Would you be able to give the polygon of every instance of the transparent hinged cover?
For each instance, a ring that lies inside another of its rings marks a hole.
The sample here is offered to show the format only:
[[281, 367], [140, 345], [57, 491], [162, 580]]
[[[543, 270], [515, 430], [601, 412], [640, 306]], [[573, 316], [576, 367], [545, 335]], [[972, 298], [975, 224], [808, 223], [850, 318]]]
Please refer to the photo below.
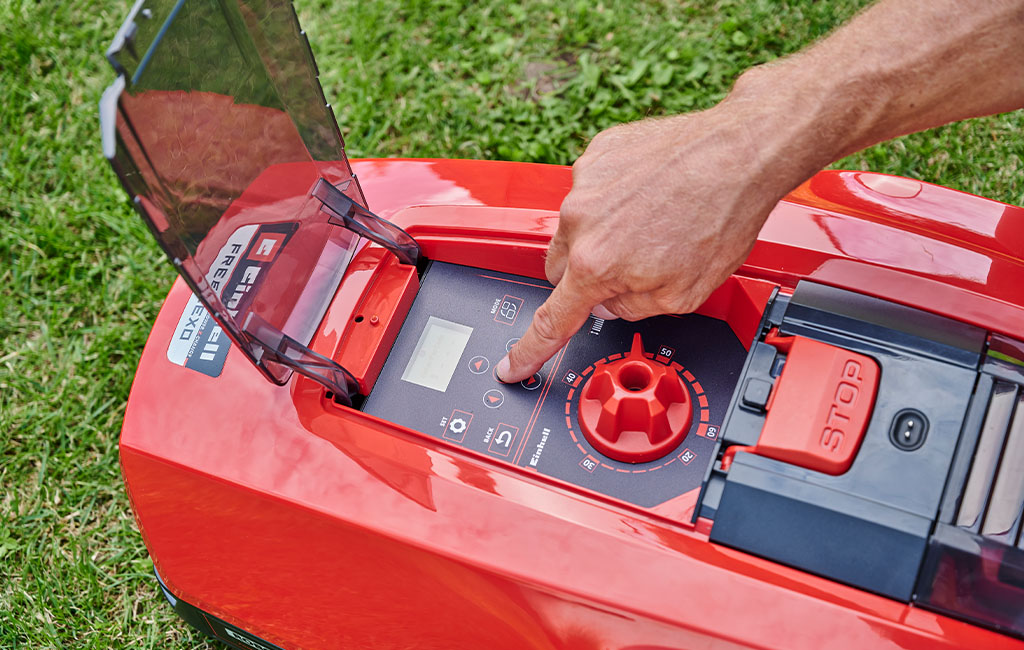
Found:
[[268, 378], [282, 385], [294, 369], [319, 381], [343, 398], [353, 396], [357, 383], [339, 364], [307, 348], [356, 250], [368, 240], [389, 248], [403, 263], [416, 265], [420, 248], [404, 231], [370, 213], [345, 155], [337, 122], [323, 95], [313, 57], [290, 0], [138, 0], [106, 55], [119, 76], [103, 95], [100, 108], [104, 152], [153, 234], [188, 284], [223, 329]]

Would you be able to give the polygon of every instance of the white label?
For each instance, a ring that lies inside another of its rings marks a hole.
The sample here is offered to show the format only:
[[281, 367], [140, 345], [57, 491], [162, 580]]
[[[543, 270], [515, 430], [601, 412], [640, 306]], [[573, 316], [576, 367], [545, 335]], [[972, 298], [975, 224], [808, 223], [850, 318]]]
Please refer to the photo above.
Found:
[[[211, 318], [199, 299], [193, 294], [189, 299], [176, 327], [167, 351], [168, 360], [182, 367], [198, 352], [198, 361], [215, 363], [217, 359], [223, 360], [224, 356], [222, 349], [230, 345], [228, 338]], [[205, 277], [219, 297], [223, 289], [224, 284], [230, 277], [253, 236], [258, 229], [258, 225], [247, 225], [236, 230], [222, 247]], [[200, 349], [200, 333], [204, 334]], [[211, 376], [216, 376], [219, 370]]]

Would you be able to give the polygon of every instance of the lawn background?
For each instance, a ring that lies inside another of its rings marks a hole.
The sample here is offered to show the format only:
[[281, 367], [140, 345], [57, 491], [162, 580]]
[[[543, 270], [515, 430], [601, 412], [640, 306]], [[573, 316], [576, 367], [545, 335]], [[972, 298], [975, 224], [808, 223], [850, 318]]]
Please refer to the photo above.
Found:
[[[122, 1], [0, 1], [0, 433], [0, 648], [215, 648], [176, 619], [158, 594], [150, 563], [133, 522], [118, 470], [117, 436], [135, 365], [173, 274], [101, 156], [96, 103], [113, 76], [102, 55], [130, 4]], [[351, 156], [438, 156], [571, 163], [595, 132], [617, 122], [708, 107], [721, 98], [742, 69], [790, 53], [828, 32], [866, 3], [858, 1], [655, 2], [648, 0], [577, 2], [483, 0], [471, 3], [381, 0], [325, 2], [295, 1], [316, 55], [325, 91], [341, 122]], [[906, 175], [1022, 205], [1021, 112], [954, 125], [871, 148], [836, 165]]]

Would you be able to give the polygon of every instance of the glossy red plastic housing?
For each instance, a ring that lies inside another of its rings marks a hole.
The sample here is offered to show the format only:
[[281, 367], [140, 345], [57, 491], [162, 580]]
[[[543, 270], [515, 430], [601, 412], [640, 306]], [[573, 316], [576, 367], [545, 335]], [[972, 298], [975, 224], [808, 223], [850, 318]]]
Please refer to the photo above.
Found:
[[[167, 361], [167, 346], [190, 293], [180, 280], [170, 292], [146, 344], [129, 400], [121, 438], [121, 459], [127, 492], [154, 563], [173, 595], [284, 648], [374, 647], [512, 648], [744, 648], [800, 650], [881, 648], [895, 650], [1024, 649], [1023, 641], [974, 625], [710, 543], [707, 521], [689, 522], [696, 493], [671, 506], [647, 511], [502, 462], [333, 403], [319, 384], [298, 376], [282, 387], [268, 382], [237, 349], [231, 349], [220, 377], [208, 377]], [[754, 337], [758, 314], [774, 286], [788, 291], [803, 277], [952, 317], [1016, 338], [1024, 338], [1024, 210], [924, 183], [912, 197], [860, 172], [822, 172], [777, 205], [746, 262], [703, 312], [727, 317], [745, 345]], [[569, 167], [458, 160], [367, 160], [352, 163], [374, 212], [399, 224], [419, 241], [427, 258], [544, 278], [544, 253], [572, 178]], [[386, 259], [354, 261], [311, 346], [346, 358], [345, 367], [363, 367], [362, 382], [371, 384], [386, 329], [399, 326], [412, 280], [395, 276]], [[343, 328], [351, 328], [366, 349], [338, 345]], [[365, 299], [364, 289], [381, 286], [388, 300]]]
[[579, 407], [579, 419], [582, 430], [587, 439], [598, 451], [611, 458], [625, 462], [638, 463], [658, 459], [676, 447], [689, 430], [692, 417], [692, 404], [682, 378], [668, 365], [654, 361], [653, 355], [645, 355], [641, 336], [638, 331], [634, 336], [631, 349], [623, 358], [599, 364], [582, 389]]

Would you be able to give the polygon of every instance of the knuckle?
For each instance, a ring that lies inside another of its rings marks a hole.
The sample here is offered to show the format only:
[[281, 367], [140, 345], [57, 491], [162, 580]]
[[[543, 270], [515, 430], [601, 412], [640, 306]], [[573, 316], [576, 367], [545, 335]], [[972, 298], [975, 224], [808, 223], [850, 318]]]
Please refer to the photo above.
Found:
[[572, 229], [580, 220], [583, 209], [582, 204], [578, 197], [578, 192], [574, 191], [568, 194], [563, 201], [560, 207], [559, 214], [559, 220], [556, 234], [567, 229]]
[[545, 260], [558, 261], [565, 257], [568, 247], [568, 242], [570, 237], [567, 233], [567, 229], [560, 224], [550, 241], [545, 254]]
[[549, 282], [553, 285], [557, 284], [561, 277], [562, 265], [556, 253], [553, 253], [549, 250], [548, 254], [546, 255], [544, 264], [545, 276]]
[[700, 288], [695, 287], [677, 298], [673, 307], [673, 313], [679, 313], [681, 314], [690, 313], [698, 309], [705, 301], [710, 293], [710, 291], [706, 291]]
[[585, 158], [588, 154], [592, 158], [600, 157], [601, 154], [616, 148], [616, 143], [620, 136], [622, 125], [617, 125], [599, 132], [593, 136], [588, 144], [583, 156]]
[[690, 298], [683, 299], [676, 303], [673, 309], [670, 313], [685, 314], [691, 313], [695, 311], [703, 304], [703, 299], [690, 297]]
[[601, 148], [607, 141], [613, 137], [612, 134], [613, 128], [603, 130], [597, 133], [592, 137], [588, 146], [588, 151], [592, 148]]
[[652, 297], [652, 309], [659, 314], [677, 314], [688, 313], [691, 300], [687, 292], [678, 290], [670, 293], [666, 292], [657, 294]]
[[557, 325], [557, 315], [553, 314], [549, 305], [545, 303], [538, 308], [534, 315], [532, 325], [533, 331], [537, 339], [546, 344], [551, 344], [559, 341], [559, 331]]
[[606, 308], [620, 318], [629, 321], [637, 321], [642, 319], [643, 315], [637, 311], [634, 305], [629, 303], [631, 302], [620, 297], [617, 297], [605, 302]]
[[[526, 356], [527, 352], [519, 342], [515, 344], [509, 349], [508, 354], [511, 369], [517, 369], [527, 364], [528, 360]], [[502, 377], [503, 381], [507, 377]]]
[[519, 341], [508, 350], [508, 355], [510, 363], [510, 368], [514, 371], [529, 366], [532, 362], [531, 351], [528, 346], [524, 346], [522, 341]]
[[578, 181], [581, 174], [585, 173], [588, 167], [590, 167], [595, 158], [595, 154], [589, 147], [571, 164], [571, 171], [574, 183]]
[[623, 318], [623, 308], [621, 302], [617, 297], [613, 297], [602, 302], [603, 307], [617, 318]]
[[677, 296], [662, 295], [656, 297], [654, 300], [654, 307], [659, 313], [664, 314], [681, 313], [680, 310], [684, 301]]
[[661, 314], [687, 313], [687, 308], [691, 301], [690, 292], [672, 285], [660, 288], [652, 293], [652, 304], [654, 309]]
[[634, 307], [624, 306], [620, 317], [628, 321], [635, 322], [653, 315], [648, 313], [644, 310]]
[[569, 251], [568, 260], [568, 264], [580, 277], [587, 278], [594, 280], [602, 280], [607, 269], [606, 264], [601, 261], [601, 257], [588, 247], [576, 246]]
[[613, 296], [602, 301], [599, 305], [619, 318], [619, 311], [621, 307], [621, 304], [618, 296]]

